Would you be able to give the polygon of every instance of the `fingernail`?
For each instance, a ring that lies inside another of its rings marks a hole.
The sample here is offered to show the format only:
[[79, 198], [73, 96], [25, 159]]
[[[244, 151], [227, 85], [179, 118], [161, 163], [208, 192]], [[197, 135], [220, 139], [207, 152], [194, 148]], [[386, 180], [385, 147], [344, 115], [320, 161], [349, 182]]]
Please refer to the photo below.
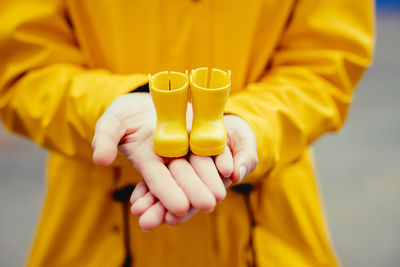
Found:
[[247, 172], [247, 168], [245, 166], [241, 166], [240, 169], [240, 178], [239, 182], [241, 182], [244, 178]]

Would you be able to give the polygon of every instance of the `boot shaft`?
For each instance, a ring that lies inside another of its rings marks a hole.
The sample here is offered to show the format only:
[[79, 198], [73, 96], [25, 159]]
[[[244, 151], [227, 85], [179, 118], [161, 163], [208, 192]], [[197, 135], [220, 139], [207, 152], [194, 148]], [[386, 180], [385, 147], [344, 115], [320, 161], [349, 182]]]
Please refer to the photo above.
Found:
[[189, 81], [188, 76], [182, 73], [163, 71], [165, 72], [160, 72], [152, 76], [149, 75], [149, 86], [157, 116], [157, 121], [160, 125], [166, 122], [171, 123], [186, 123], [186, 113], [188, 98], [188, 93]]
[[225, 106], [229, 95], [230, 85], [230, 71], [226, 72], [216, 69], [212, 69], [209, 88], [207, 88], [208, 72], [208, 68], [199, 68], [191, 72], [190, 79], [190, 91], [192, 100], [193, 114], [193, 125], [201, 120], [213, 121], [222, 119]]
[[193, 114], [193, 121], [192, 130], [190, 134], [190, 148], [193, 153], [202, 156], [213, 156], [222, 153], [227, 143], [227, 136], [223, 119], [224, 108], [228, 98], [230, 87], [230, 72], [226, 72], [216, 69], [212, 69], [209, 85], [207, 80], [208, 72], [208, 68], [201, 68], [192, 71], [190, 78], [190, 88], [192, 100]]
[[157, 115], [157, 121], [153, 137], [153, 148], [155, 153], [164, 157], [180, 157], [186, 155], [188, 151], [189, 141], [186, 126], [186, 113], [188, 98], [188, 93], [189, 81], [187, 73], [185, 74], [177, 72], [168, 72], [167, 71], [158, 73], [153, 76], [149, 75], [149, 86], [154, 105]]

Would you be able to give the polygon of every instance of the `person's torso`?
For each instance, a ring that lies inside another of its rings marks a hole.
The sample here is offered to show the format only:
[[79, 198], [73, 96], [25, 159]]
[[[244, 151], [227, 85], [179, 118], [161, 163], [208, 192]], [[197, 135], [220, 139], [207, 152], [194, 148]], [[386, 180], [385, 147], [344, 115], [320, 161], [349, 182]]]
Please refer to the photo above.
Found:
[[178, 0], [162, 1], [158, 0], [138, 1], [128, 1], [118, 0], [114, 1], [72, 0], [66, 0], [66, 6], [67, 13], [77, 38], [77, 42], [89, 67], [105, 68], [117, 73], [153, 73], [164, 70], [184, 71], [199, 67], [210, 66], [232, 71], [232, 83], [231, 94], [243, 88], [248, 83], [256, 81], [268, 65], [271, 56], [281, 37], [283, 29], [287, 23], [294, 5], [294, 0], [277, 1], [273, 0], [233, 1], [221, 0], [216, 1], [202, 0]]

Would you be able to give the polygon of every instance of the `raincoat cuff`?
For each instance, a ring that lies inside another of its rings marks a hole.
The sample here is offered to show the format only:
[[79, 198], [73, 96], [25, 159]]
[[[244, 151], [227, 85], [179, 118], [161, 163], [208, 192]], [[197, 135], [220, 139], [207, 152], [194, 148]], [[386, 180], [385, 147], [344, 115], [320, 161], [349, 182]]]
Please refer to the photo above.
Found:
[[[95, 127], [97, 121], [109, 106], [113, 100], [122, 95], [128, 93], [137, 88], [146, 84], [148, 80], [147, 75], [143, 74], [123, 75], [112, 74], [107, 71], [103, 71], [91, 71], [74, 77], [72, 87], [72, 93], [74, 100], [75, 98], [77, 112], [86, 120], [85, 125], [88, 125], [90, 141], [93, 138]], [[79, 95], [83, 92], [87, 91], [88, 89], [92, 94], [87, 94], [86, 97], [91, 98], [85, 100], [85, 95]]]

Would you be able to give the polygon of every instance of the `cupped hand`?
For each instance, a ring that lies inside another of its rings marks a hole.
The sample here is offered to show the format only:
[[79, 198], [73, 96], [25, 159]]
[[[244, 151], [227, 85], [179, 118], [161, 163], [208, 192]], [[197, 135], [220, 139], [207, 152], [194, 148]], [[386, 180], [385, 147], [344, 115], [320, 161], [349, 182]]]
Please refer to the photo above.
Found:
[[[225, 188], [233, 182], [241, 182], [247, 174], [253, 171], [256, 167], [258, 163], [257, 148], [257, 140], [251, 128], [244, 120], [237, 116], [233, 115], [225, 115], [224, 119], [228, 137], [228, 145], [223, 153], [215, 157], [214, 161], [209, 157], [202, 157], [191, 154], [189, 160], [193, 167], [202, 173], [202, 177], [212, 177], [216, 176], [218, 171]], [[185, 222], [197, 213], [200, 210], [192, 205], [188, 213], [183, 216], [177, 216], [161, 203], [157, 201], [157, 198], [148, 187], [145, 180], [142, 180], [137, 186], [133, 192], [131, 198], [132, 207], [131, 209], [132, 213], [139, 217], [140, 226], [145, 230], [150, 230], [165, 223], [170, 226], [174, 226]], [[197, 166], [200, 162], [208, 165], [208, 168], [202, 168], [201, 165]], [[233, 160], [233, 172], [232, 169], [232, 158]], [[209, 180], [215, 181], [215, 178]]]
[[[156, 120], [155, 110], [149, 93], [134, 93], [121, 96], [112, 102], [108, 108], [97, 122], [95, 133], [92, 144], [94, 150], [93, 161], [100, 166], [109, 166], [115, 159], [118, 149], [129, 159], [142, 176], [147, 188], [155, 199], [152, 207], [149, 211], [162, 218], [167, 211], [177, 217], [185, 216], [188, 212], [190, 207], [205, 211], [210, 211], [214, 209], [216, 202], [225, 197], [226, 191], [217, 171], [213, 175], [209, 175], [210, 171], [214, 165], [209, 159], [200, 159], [191, 157], [189, 161], [185, 158], [176, 158], [170, 159], [161, 157], [155, 154], [153, 150], [152, 138]], [[225, 170], [227, 175], [233, 172], [233, 165]], [[144, 224], [142, 228], [146, 228], [146, 219]], [[140, 190], [140, 186], [138, 186], [136, 191]]]

